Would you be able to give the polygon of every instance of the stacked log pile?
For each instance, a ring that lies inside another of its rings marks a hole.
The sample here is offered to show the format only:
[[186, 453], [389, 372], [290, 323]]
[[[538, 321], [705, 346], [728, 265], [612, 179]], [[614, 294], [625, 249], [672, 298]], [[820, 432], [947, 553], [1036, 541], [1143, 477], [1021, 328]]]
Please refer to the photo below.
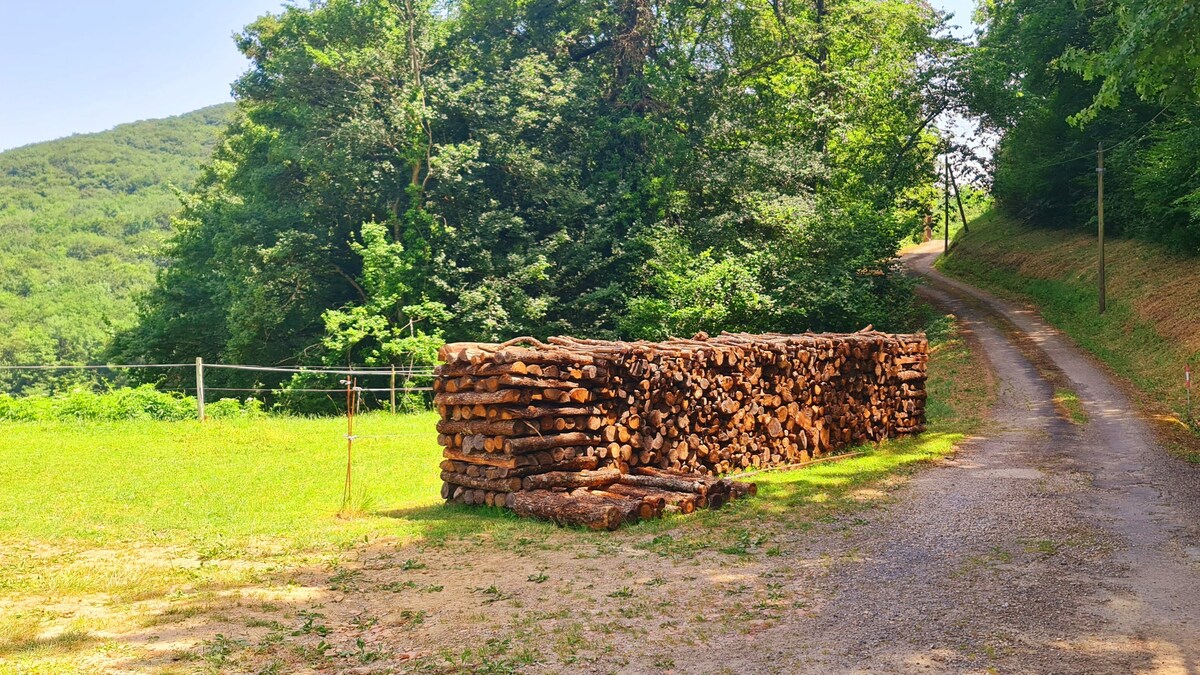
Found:
[[720, 474], [804, 462], [855, 444], [923, 431], [927, 342], [922, 335], [893, 335], [869, 331], [851, 334], [727, 334], [656, 342], [616, 342], [556, 337], [545, 344], [528, 337], [501, 344], [455, 343], [443, 347], [435, 384], [439, 440], [444, 449], [442, 497], [453, 502], [507, 507], [522, 515], [605, 528], [671, 511], [689, 512], [697, 508], [714, 507], [753, 491], [752, 486], [715, 478]]

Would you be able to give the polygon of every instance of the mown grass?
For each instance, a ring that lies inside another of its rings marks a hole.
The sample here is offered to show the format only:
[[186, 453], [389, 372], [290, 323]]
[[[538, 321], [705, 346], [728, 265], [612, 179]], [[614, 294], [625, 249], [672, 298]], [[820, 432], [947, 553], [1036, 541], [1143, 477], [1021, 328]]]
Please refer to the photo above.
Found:
[[[41, 423], [3, 424], [0, 439], [0, 603], [0, 672], [72, 670], [99, 654], [127, 654], [138, 649], [110, 636], [161, 625], [214, 620], [239, 603], [244, 589], [294, 584], [296, 570], [328, 570], [327, 586], [335, 588], [360, 545], [381, 540], [471, 551], [481, 546], [514, 551], [569, 541], [595, 547], [596, 556], [614, 555], [621, 545], [634, 545], [675, 557], [715, 552], [733, 557], [784, 554], [759, 531], [830, 519], [862, 505], [860, 492], [952, 451], [954, 444], [979, 426], [991, 394], [990, 373], [971, 354], [962, 336], [953, 332], [935, 347], [930, 370], [929, 431], [921, 436], [857, 449], [861, 455], [796, 471], [758, 474], [759, 496], [723, 509], [639, 524], [615, 533], [563, 532], [545, 523], [517, 519], [497, 509], [445, 506], [440, 503], [434, 414], [399, 416], [372, 414], [359, 419], [355, 456], [356, 505], [363, 515], [352, 519], [338, 518], [345, 464], [344, 420], [273, 418], [211, 422]], [[99, 602], [105, 609], [99, 614], [70, 609]], [[548, 570], [551, 576], [570, 574], [570, 570]], [[184, 654], [207, 663], [204, 653]]]
[[[68, 541], [100, 548], [133, 541], [158, 545], [186, 544], [198, 550], [247, 545], [262, 537], [291, 546], [352, 540], [382, 534], [404, 534], [402, 520], [383, 518], [340, 520], [335, 517], [341, 503], [346, 461], [345, 421], [340, 419], [268, 418], [198, 422], [131, 421], [107, 424], [63, 423], [3, 423], [0, 449], [0, 541]], [[371, 511], [436, 504], [440, 484], [436, 465], [440, 458], [432, 414], [405, 416], [374, 414], [359, 418], [354, 453], [354, 500]]]
[[[972, 222], [970, 234], [961, 235], [951, 253], [937, 262], [940, 270], [1004, 297], [1036, 305], [1043, 317], [1140, 391], [1139, 402], [1162, 421], [1165, 434], [1173, 437], [1188, 419], [1184, 383], [1184, 365], [1200, 363], [1200, 267], [1195, 259], [1180, 257], [1146, 243], [1119, 239], [1108, 241], [1106, 257], [1107, 276], [1106, 313], [1099, 314], [1096, 238], [1073, 231], [1037, 228], [1019, 222], [995, 210]], [[1195, 462], [1199, 456], [1194, 449], [1197, 426], [1192, 422], [1193, 437], [1168, 443], [1181, 446], [1176, 454]], [[1072, 401], [1061, 402], [1070, 410]]]

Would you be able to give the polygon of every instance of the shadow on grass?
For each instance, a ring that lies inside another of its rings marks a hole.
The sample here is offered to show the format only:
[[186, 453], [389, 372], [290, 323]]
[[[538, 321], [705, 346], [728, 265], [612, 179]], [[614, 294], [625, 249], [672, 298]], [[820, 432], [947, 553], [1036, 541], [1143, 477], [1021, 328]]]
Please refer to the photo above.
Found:
[[3, 657], [14, 656], [36, 652], [49, 652], [55, 655], [63, 655], [79, 651], [98, 640], [85, 631], [71, 629], [64, 631], [56, 635], [48, 637], [25, 637], [0, 641], [0, 661]]
[[545, 536], [556, 530], [570, 530], [592, 544], [592, 537], [621, 539], [659, 533], [681, 527], [705, 529], [765, 518], [798, 517], [800, 510], [822, 510], [821, 519], [834, 517], [837, 511], [854, 508], [861, 501], [850, 494], [856, 489], [873, 485], [891, 476], [907, 474], [923, 464], [946, 455], [965, 434], [955, 431], [931, 431], [917, 437], [846, 449], [846, 453], [859, 451], [859, 456], [785, 472], [765, 472], [750, 478], [760, 486], [757, 496], [736, 501], [719, 510], [701, 510], [689, 515], [674, 515], [624, 526], [616, 532], [594, 532], [581, 528], [559, 528], [547, 522], [520, 518], [508, 510], [495, 507], [442, 504], [377, 511], [371, 515], [402, 520], [414, 525], [418, 533], [411, 543], [426, 545], [440, 545], [450, 541], [474, 537], [499, 540], [528, 535]]
[[410, 543], [432, 545], [440, 545], [447, 541], [482, 535], [495, 535], [516, 530], [524, 530], [548, 532], [556, 528], [552, 524], [518, 517], [513, 512], [499, 507], [471, 506], [456, 504], [437, 504], [417, 507], [391, 509], [374, 512], [374, 516], [402, 520], [414, 525], [419, 534]]

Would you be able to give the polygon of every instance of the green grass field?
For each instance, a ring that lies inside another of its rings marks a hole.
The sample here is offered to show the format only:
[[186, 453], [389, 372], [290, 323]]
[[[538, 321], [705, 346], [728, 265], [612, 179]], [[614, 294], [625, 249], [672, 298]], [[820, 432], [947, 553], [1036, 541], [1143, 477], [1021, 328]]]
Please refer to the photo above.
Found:
[[311, 574], [333, 575], [368, 546], [387, 545], [403, 559], [412, 544], [453, 552], [530, 545], [562, 546], [564, 541], [594, 542], [598, 550], [613, 551], [620, 545], [652, 546], [671, 556], [703, 550], [736, 551], [742, 533], [766, 526], [783, 528], [861, 506], [853, 492], [950, 452], [954, 444], [979, 425], [991, 388], [989, 375], [957, 337], [936, 348], [930, 370], [929, 431], [921, 436], [859, 449], [863, 455], [792, 472], [759, 474], [760, 495], [719, 510], [643, 523], [612, 533], [566, 532], [546, 523], [517, 519], [501, 510], [443, 505], [440, 500], [435, 415], [370, 414], [359, 418], [354, 461], [354, 517], [339, 517], [346, 459], [345, 420], [271, 417], [208, 422], [4, 423], [0, 435], [0, 623], [0, 672], [61, 672], [146, 651], [134, 637], [161, 625], [186, 624], [204, 642], [204, 626], [230, 620], [225, 612], [260, 590], [312, 586]]
[[[0, 537], [9, 542], [39, 540], [106, 546], [129, 542], [191, 546], [238, 545], [264, 537], [285, 540], [291, 547], [351, 540], [367, 535], [408, 534], [406, 521], [393, 518], [338, 519], [346, 465], [345, 419], [266, 418], [199, 422], [136, 421], [105, 424], [61, 423], [5, 423], [0, 445]], [[375, 414], [359, 417], [354, 455], [354, 506], [369, 512], [429, 506], [438, 502], [440, 448], [436, 445], [435, 414], [404, 416]]]

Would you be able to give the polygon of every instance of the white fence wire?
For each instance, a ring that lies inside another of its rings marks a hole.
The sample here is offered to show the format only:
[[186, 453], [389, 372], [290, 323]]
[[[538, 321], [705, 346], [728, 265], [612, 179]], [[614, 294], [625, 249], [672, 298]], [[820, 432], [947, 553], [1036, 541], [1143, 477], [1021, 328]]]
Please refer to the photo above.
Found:
[[[0, 365], [0, 372], [41, 371], [55, 371], [60, 372], [85, 371], [195, 368], [195, 387], [165, 388], [174, 391], [191, 391], [196, 393], [199, 419], [205, 419], [206, 393], [211, 392], [231, 392], [260, 394], [274, 392], [331, 393], [345, 393], [347, 382], [354, 382], [354, 391], [361, 393], [388, 393], [392, 410], [396, 409], [396, 395], [401, 394], [433, 391], [431, 386], [417, 387], [407, 386], [408, 381], [420, 377], [433, 377], [433, 366], [389, 366], [382, 367], [328, 366], [270, 366], [238, 364], [207, 363], [198, 357], [194, 363], [140, 364], [116, 364]], [[341, 376], [349, 379], [339, 381], [340, 388], [297, 387], [210, 387], [205, 385], [204, 376], [206, 370], [228, 370], [269, 373]], [[356, 384], [359, 377], [389, 377], [389, 386], [362, 387]], [[399, 380], [404, 386], [396, 386]]]

